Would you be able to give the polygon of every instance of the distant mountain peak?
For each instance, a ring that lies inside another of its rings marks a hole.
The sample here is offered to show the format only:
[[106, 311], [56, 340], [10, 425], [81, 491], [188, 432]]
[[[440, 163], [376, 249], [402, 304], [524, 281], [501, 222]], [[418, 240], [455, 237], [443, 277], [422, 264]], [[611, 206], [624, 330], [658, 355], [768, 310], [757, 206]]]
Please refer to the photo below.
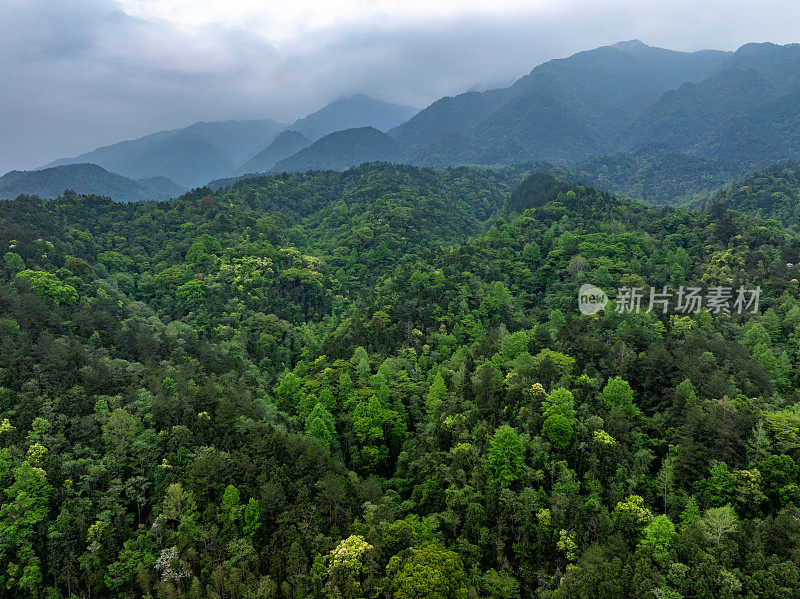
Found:
[[616, 48], [622, 50], [626, 50], [644, 48], [649, 48], [650, 46], [637, 39], [632, 39], [634, 40], [621, 41], [614, 44], [610, 47]]
[[367, 126], [372, 126], [381, 131], [385, 131], [411, 118], [418, 111], [414, 107], [399, 105], [376, 99], [362, 93], [358, 93], [341, 97], [305, 117], [294, 122], [289, 128], [300, 133], [312, 141], [318, 140], [328, 134], [336, 131]]

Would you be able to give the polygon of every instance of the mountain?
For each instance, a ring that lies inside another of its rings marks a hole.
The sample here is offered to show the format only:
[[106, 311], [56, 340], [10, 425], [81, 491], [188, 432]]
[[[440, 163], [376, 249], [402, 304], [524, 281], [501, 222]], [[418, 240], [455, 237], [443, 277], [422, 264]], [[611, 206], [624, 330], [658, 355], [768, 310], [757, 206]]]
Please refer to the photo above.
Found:
[[290, 130], [286, 130], [277, 135], [271, 144], [266, 148], [251, 158], [236, 170], [237, 174], [259, 173], [269, 171], [277, 162], [294, 154], [311, 144], [310, 140], [297, 131]]
[[144, 187], [169, 198], [177, 197], [185, 192], [186, 188], [182, 187], [166, 177], [160, 176], [156, 176], [139, 179], [135, 181]]
[[[595, 157], [623, 153], [647, 146], [668, 146], [681, 155], [692, 154], [708, 160], [729, 163], [762, 163], [800, 157], [800, 45], [748, 44], [731, 53], [712, 51], [685, 53], [650, 47], [636, 40], [590, 50], [539, 65], [510, 87], [442, 98], [387, 133], [397, 141], [406, 163], [428, 166], [442, 166], [456, 164], [498, 165], [538, 161], [567, 166]], [[683, 196], [720, 179], [715, 176], [700, 185], [678, 185], [666, 195]], [[706, 165], [723, 177], [732, 172], [729, 165]], [[684, 155], [678, 170], [689, 166]]]
[[785, 162], [752, 174], [724, 187], [713, 194], [696, 203], [697, 207], [708, 209], [718, 206], [757, 215], [765, 219], [772, 218], [796, 230], [800, 229], [800, 164], [792, 162]]
[[[654, 205], [676, 205], [695, 200], [697, 195], [707, 195], [753, 171], [749, 164], [705, 159], [698, 156], [679, 152], [666, 145], [642, 145], [630, 151], [591, 157], [570, 167], [558, 166], [543, 161], [523, 163], [511, 166], [492, 167], [488, 169], [502, 177], [518, 179], [524, 174], [535, 173], [544, 173], [568, 183], [587, 185], [608, 193]], [[246, 180], [259, 178], [253, 173], [210, 181], [207, 186], [215, 190], [234, 185]], [[311, 169], [298, 165], [288, 171], [301, 172]], [[319, 149], [323, 156], [327, 150]]]
[[[707, 51], [686, 53], [650, 47], [637, 40], [599, 48], [539, 65], [509, 88], [477, 94], [466, 94], [429, 107], [389, 133], [410, 153], [409, 162], [431, 166], [457, 163], [502, 164], [534, 160], [568, 162], [615, 150], [614, 137], [616, 132], [633, 122], [638, 114], [668, 90], [684, 82], [703, 78], [713, 71], [726, 56], [724, 52]], [[432, 138], [422, 130], [434, 132], [442, 137], [424, 147], [419, 147]]]
[[405, 122], [387, 131], [407, 153], [417, 152], [448, 135], [460, 135], [465, 133], [475, 124], [503, 105], [512, 94], [511, 89], [496, 89], [484, 92], [469, 92], [453, 97], [445, 97], [438, 100]]
[[266, 141], [271, 141], [284, 126], [270, 119], [258, 120], [231, 120], [215, 122], [199, 122], [178, 131], [171, 139], [178, 140], [198, 140], [206, 142], [217, 150], [229, 161], [234, 164], [240, 164], [264, 146]]
[[372, 127], [360, 127], [335, 132], [325, 136], [293, 155], [277, 162], [273, 168], [273, 172], [303, 172], [313, 170], [341, 170], [367, 162], [379, 161], [390, 162], [400, 161], [401, 155], [397, 143], [388, 135]]
[[67, 188], [81, 194], [88, 194], [108, 197], [119, 202], [165, 200], [179, 195], [186, 190], [164, 177], [135, 181], [93, 164], [72, 164], [31, 171], [12, 171], [0, 177], [0, 199], [11, 199], [21, 195], [34, 195], [43, 198], [58, 198]]
[[83, 156], [54, 163], [91, 162], [133, 179], [163, 176], [186, 188], [252, 173], [320, 169], [343, 169], [369, 161], [396, 161], [420, 166], [542, 164], [552, 172], [652, 203], [683, 201], [697, 193], [705, 193], [768, 163], [788, 159], [800, 160], [800, 45], [748, 44], [733, 52], [704, 51], [688, 53], [650, 47], [636, 40], [607, 46], [541, 64], [509, 87], [442, 98], [414, 115], [414, 109], [380, 101], [361, 94], [339, 99], [279, 132], [282, 126], [272, 121], [230, 121], [196, 124], [97, 149]]
[[631, 151], [593, 157], [579, 163], [568, 169], [556, 171], [556, 175], [571, 181], [581, 182], [614, 194], [656, 205], [673, 205], [682, 203], [697, 194], [713, 191], [747, 174], [750, 169], [746, 164], [741, 163], [707, 159], [679, 152], [666, 145], [649, 144], [638, 147]]
[[305, 117], [294, 122], [289, 128], [300, 133], [309, 139], [315, 141], [324, 136], [335, 131], [370, 126], [385, 131], [407, 120], [417, 112], [417, 108], [390, 103], [372, 98], [363, 94], [357, 94], [335, 100], [324, 107]]
[[710, 133], [705, 139], [693, 148], [700, 156], [719, 156], [729, 160], [760, 162], [778, 161], [787, 159], [800, 160], [800, 86], [792, 92], [752, 107], [733, 117]]
[[73, 158], [60, 159], [46, 166], [82, 163], [93, 163], [114, 172], [136, 179], [158, 176], [166, 177], [187, 188], [198, 186], [214, 178], [230, 175], [235, 167], [269, 143], [284, 126], [269, 119], [244, 121], [199, 122], [181, 129], [162, 131], [133, 140], [126, 141], [100, 148]]
[[709, 158], [756, 162], [800, 157], [800, 137], [797, 133], [800, 114], [800, 45], [747, 44], [721, 62], [717, 72], [699, 82], [687, 83], [667, 93], [641, 114], [622, 136], [630, 147], [643, 143], [665, 143], [680, 151], [687, 151]]
[[[223, 176], [233, 171], [234, 165], [219, 149], [204, 140], [176, 137], [168, 140], [143, 152], [125, 165], [123, 173], [134, 178], [143, 178], [164, 175], [187, 188], [195, 187], [204, 183], [210, 179]], [[173, 173], [171, 177], [166, 173]]]
[[706, 138], [713, 130], [721, 126], [734, 115], [766, 101], [770, 97], [766, 82], [756, 70], [727, 70], [699, 83], [686, 83], [676, 90], [668, 92], [631, 124], [628, 140], [629, 145], [652, 143], [666, 144], [678, 150], [689, 150]]

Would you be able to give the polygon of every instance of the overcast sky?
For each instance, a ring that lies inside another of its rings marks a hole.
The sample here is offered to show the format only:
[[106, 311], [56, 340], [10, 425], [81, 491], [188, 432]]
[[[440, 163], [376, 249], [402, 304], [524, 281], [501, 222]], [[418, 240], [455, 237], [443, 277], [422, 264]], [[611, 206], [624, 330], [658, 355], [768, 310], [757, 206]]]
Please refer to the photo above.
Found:
[[287, 123], [341, 96], [361, 92], [389, 101], [423, 107], [440, 96], [510, 83], [543, 61], [634, 37], [649, 44], [681, 50], [734, 49], [747, 41], [799, 42], [800, 4], [796, 1], [628, 0], [412, 0], [371, 2], [367, 0], [281, 0], [0, 0], [0, 174], [14, 168], [34, 168], [59, 157], [75, 155], [98, 146], [197, 121], [269, 117]]

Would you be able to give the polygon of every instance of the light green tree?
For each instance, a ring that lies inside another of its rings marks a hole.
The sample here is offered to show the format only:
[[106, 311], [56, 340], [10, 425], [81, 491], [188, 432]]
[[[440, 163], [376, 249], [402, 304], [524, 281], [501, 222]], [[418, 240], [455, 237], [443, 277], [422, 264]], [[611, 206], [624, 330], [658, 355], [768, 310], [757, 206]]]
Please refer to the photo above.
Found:
[[729, 503], [723, 507], [713, 508], [706, 510], [701, 521], [702, 526], [708, 540], [718, 546], [724, 537], [734, 532], [738, 529], [738, 518], [735, 511]]
[[250, 498], [244, 509], [244, 521], [243, 530], [245, 535], [251, 538], [255, 535], [261, 524], [260, 520], [261, 516], [261, 512], [259, 502], [254, 498]]
[[13, 483], [5, 492], [8, 501], [0, 506], [0, 558], [5, 562], [0, 564], [6, 575], [5, 579], [7, 588], [13, 588], [29, 596], [37, 596], [43, 585], [43, 578], [40, 556], [36, 553], [35, 537], [37, 528], [45, 519], [47, 515], [49, 498], [52, 488], [47, 481], [45, 472], [41, 469], [33, 466], [28, 461], [23, 461], [13, 469]]
[[603, 404], [609, 411], [620, 410], [630, 418], [637, 416], [640, 412], [633, 402], [634, 395], [629, 383], [618, 376], [610, 379], [603, 389], [602, 394]]
[[575, 419], [574, 398], [572, 393], [568, 389], [559, 388], [554, 390], [542, 400], [542, 415], [544, 419], [542, 430], [542, 435], [558, 448], [566, 449], [571, 443], [574, 432]]
[[240, 494], [237, 488], [233, 485], [228, 485], [223, 493], [217, 512], [217, 521], [222, 525], [233, 523], [238, 520], [242, 510]]
[[638, 546], [647, 551], [657, 558], [662, 558], [667, 552], [676, 534], [676, 530], [675, 526], [666, 515], [658, 515], [644, 528], [643, 537]]
[[372, 545], [366, 542], [362, 536], [353, 535], [343, 540], [331, 551], [323, 557], [318, 558], [312, 571], [312, 576], [323, 581], [325, 596], [346, 599], [358, 599], [366, 596], [364, 585], [367, 572], [365, 562], [374, 549]]
[[497, 429], [491, 441], [489, 451], [488, 462], [492, 475], [492, 479], [502, 488], [506, 488], [519, 479], [524, 470], [524, 447], [514, 428], [506, 424]]
[[455, 553], [432, 543], [424, 547], [412, 549], [409, 556], [404, 559], [399, 555], [392, 558], [387, 566], [387, 573], [392, 579], [395, 599], [466, 599], [469, 595], [467, 578], [461, 558]]
[[334, 449], [337, 444], [337, 439], [334, 416], [318, 401], [306, 419], [305, 424], [305, 433], [317, 439], [327, 448]]
[[440, 409], [447, 397], [447, 389], [444, 379], [441, 374], [437, 373], [429, 389], [426, 399], [426, 410], [430, 418], [434, 418]]

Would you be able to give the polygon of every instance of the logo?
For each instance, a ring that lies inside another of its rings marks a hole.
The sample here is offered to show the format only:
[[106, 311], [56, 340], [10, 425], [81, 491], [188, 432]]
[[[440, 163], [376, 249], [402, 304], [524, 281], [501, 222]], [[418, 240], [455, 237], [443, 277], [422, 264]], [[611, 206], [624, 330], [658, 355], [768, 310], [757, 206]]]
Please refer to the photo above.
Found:
[[579, 289], [578, 298], [579, 311], [584, 315], [589, 315], [597, 313], [605, 307], [609, 300], [609, 298], [603, 290], [591, 284], [585, 284]]

